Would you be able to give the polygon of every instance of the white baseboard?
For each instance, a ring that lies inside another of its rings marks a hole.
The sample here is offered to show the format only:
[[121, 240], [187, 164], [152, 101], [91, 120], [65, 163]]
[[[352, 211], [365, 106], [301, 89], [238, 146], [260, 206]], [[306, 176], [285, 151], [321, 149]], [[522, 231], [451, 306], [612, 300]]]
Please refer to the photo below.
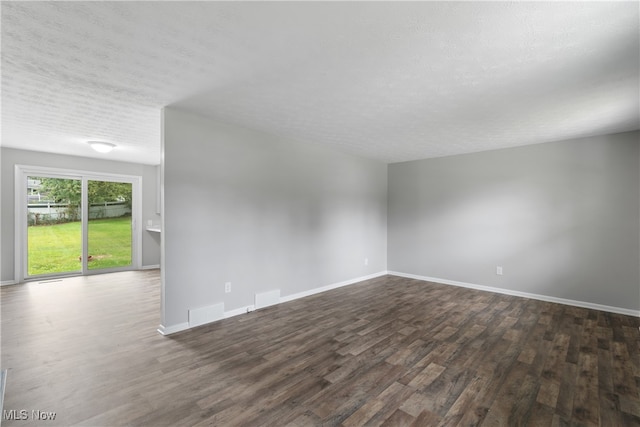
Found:
[[166, 336], [167, 335], [173, 334], [179, 332], [189, 329], [189, 323], [187, 322], [183, 322], [185, 323], [181, 323], [174, 325], [166, 327], [163, 325], [159, 325], [157, 331], [161, 334]]
[[390, 274], [386, 271], [381, 271], [373, 274], [352, 279], [345, 281], [306, 291], [286, 296], [280, 298], [280, 303], [291, 301], [327, 291], [338, 288], [350, 285], [375, 278]]
[[255, 294], [254, 301], [255, 308], [258, 309], [265, 308], [269, 306], [278, 304], [281, 302], [280, 293], [279, 289], [269, 291]]
[[2, 281], [0, 282], [0, 286], [6, 286], [18, 284], [17, 283], [15, 280], [9, 280], [7, 281]]
[[527, 298], [585, 308], [632, 316], [636, 317], [640, 317], [640, 310], [636, 310], [610, 306], [587, 302], [561, 298], [506, 289], [449, 280], [448, 279], [436, 278], [405, 273], [390, 271], [387, 274], [408, 278], [467, 288]]
[[224, 319], [228, 318], [243, 314], [245, 314], [251, 312], [255, 310], [255, 306], [253, 305], [248, 305], [250, 306], [241, 307], [237, 309], [232, 310], [224, 312]]
[[[376, 273], [352, 279], [303, 292], [287, 296], [280, 298], [280, 303], [288, 302], [337, 288], [346, 286], [386, 275], [389, 273], [386, 271]], [[157, 330], [162, 335], [168, 335], [186, 330], [190, 328], [188, 322], [166, 327], [161, 324]], [[224, 312], [223, 318], [228, 318], [254, 311], [256, 309], [255, 304]]]
[[157, 265], [150, 265], [142, 266], [141, 269], [143, 270], [147, 270], [160, 269], [160, 264], [155, 264]]

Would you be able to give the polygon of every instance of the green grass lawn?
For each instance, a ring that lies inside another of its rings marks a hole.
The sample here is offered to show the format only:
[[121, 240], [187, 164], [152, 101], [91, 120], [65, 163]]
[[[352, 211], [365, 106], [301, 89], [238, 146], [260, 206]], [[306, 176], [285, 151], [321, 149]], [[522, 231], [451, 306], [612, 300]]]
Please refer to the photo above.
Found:
[[[36, 275], [81, 271], [81, 263], [79, 259], [81, 255], [81, 221], [62, 224], [42, 226], [28, 226], [28, 275]], [[89, 233], [88, 247], [91, 258], [88, 264], [90, 270], [96, 269], [127, 266], [131, 264], [131, 217], [90, 220], [88, 224]]]

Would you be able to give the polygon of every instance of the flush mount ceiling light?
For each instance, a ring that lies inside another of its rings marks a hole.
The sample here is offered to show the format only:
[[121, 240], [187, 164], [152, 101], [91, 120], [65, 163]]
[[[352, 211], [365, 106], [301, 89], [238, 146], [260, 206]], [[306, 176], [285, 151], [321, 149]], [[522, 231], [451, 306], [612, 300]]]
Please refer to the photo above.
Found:
[[88, 141], [88, 144], [96, 151], [102, 153], [108, 153], [113, 150], [116, 146], [116, 145], [111, 143], [98, 141]]

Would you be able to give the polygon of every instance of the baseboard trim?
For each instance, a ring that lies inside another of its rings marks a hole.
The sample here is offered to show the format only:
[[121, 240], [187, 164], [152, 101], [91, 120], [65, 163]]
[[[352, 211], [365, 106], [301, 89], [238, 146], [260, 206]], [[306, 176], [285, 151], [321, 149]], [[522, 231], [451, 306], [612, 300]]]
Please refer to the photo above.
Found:
[[0, 286], [8, 286], [17, 284], [18, 283], [14, 280], [10, 280], [6, 281], [2, 281], [0, 282]]
[[550, 296], [506, 289], [450, 280], [393, 271], [389, 271], [388, 274], [391, 275], [442, 284], [468, 288], [478, 290], [491, 292], [527, 298], [578, 307], [591, 309], [632, 316], [636, 317], [640, 317], [640, 310], [636, 310], [610, 306], [587, 302], [561, 298]]
[[268, 307], [274, 305], [281, 303], [280, 293], [280, 289], [274, 289], [266, 292], [256, 293], [254, 297], [254, 304], [256, 309], [260, 309]]
[[240, 307], [240, 308], [224, 312], [224, 317], [225, 319], [248, 313], [255, 310], [255, 306], [254, 305], [250, 305], [248, 306]]
[[286, 296], [280, 298], [281, 303], [295, 300], [320, 293], [346, 286], [383, 276], [389, 274], [387, 271], [382, 271], [373, 274], [352, 279], [345, 281], [306, 291]]
[[143, 266], [142, 265], [141, 270], [147, 270], [160, 269], [160, 264], [155, 264], [157, 265], [149, 265]]
[[158, 329], [157, 330], [160, 334], [165, 336], [179, 332], [184, 331], [189, 329], [189, 323], [187, 322], [183, 322], [185, 323], [181, 323], [174, 325], [165, 327], [164, 325], [159, 325]]
[[[280, 304], [327, 291], [383, 276], [389, 274], [386, 270], [369, 275], [360, 277], [314, 289], [286, 296], [280, 298]], [[190, 329], [188, 322], [178, 324], [166, 327], [161, 324], [156, 331], [165, 336]], [[249, 305], [224, 312], [223, 318], [225, 319], [254, 311], [256, 309], [255, 305]], [[208, 324], [216, 322], [217, 320], [203, 324]]]

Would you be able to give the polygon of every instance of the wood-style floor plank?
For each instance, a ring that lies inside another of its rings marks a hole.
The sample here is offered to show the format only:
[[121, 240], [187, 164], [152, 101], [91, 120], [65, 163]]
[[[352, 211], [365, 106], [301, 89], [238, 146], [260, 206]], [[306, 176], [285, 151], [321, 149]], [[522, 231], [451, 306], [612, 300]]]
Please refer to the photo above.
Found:
[[[160, 286], [157, 270], [63, 279], [59, 282], [2, 287], [1, 366], [9, 369], [3, 426], [61, 425], [98, 426], [411, 426], [640, 426], [640, 318], [390, 276], [386, 276], [217, 322], [167, 337], [158, 334]], [[57, 413], [53, 421], [34, 420], [32, 410]], [[8, 419], [19, 415], [27, 409], [27, 420]]]

